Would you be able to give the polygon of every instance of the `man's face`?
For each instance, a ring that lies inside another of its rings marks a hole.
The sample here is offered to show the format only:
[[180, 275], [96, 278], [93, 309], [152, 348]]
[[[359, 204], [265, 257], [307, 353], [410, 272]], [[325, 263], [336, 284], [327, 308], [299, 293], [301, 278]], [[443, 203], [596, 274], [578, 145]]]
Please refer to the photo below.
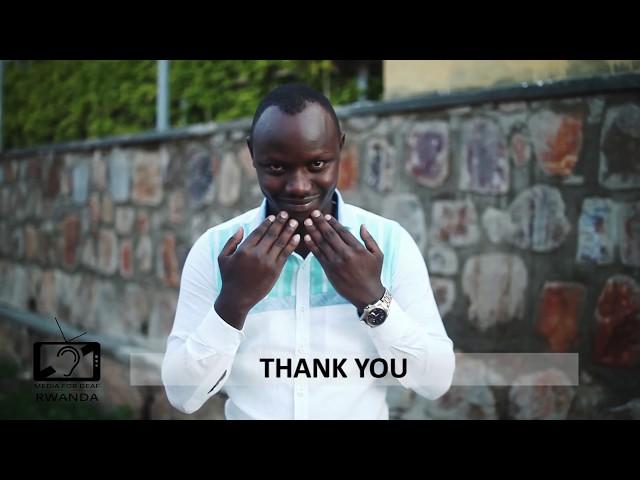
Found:
[[271, 106], [264, 111], [255, 126], [253, 138], [249, 145], [261, 190], [269, 202], [272, 214], [284, 210], [301, 223], [316, 209], [331, 213], [331, 200], [338, 181], [340, 154], [345, 135], [341, 137], [330, 114], [317, 103], [308, 103], [303, 111], [295, 115], [290, 115], [283, 112], [276, 106]]

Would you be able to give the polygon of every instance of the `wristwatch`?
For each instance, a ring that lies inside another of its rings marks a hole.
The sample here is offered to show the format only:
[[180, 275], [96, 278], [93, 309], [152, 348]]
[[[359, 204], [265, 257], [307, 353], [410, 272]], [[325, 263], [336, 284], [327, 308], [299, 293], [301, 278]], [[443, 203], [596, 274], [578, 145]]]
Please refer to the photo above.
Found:
[[386, 289], [381, 299], [376, 302], [365, 307], [359, 319], [372, 328], [381, 325], [387, 319], [391, 303], [392, 297], [389, 291]]

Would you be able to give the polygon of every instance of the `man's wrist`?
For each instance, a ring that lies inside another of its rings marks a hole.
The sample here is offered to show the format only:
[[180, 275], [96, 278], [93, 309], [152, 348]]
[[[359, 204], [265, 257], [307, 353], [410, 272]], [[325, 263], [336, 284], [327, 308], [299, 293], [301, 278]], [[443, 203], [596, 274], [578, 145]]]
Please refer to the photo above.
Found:
[[216, 300], [214, 307], [217, 314], [227, 323], [238, 330], [242, 330], [247, 315], [249, 310], [238, 305], [238, 303], [227, 298], [222, 293]]
[[366, 307], [375, 303], [382, 299], [386, 290], [384, 286], [380, 285], [380, 293], [378, 294], [373, 295], [374, 298], [370, 301], [366, 303], [359, 303], [353, 304], [357, 307], [358, 316], [361, 317]]

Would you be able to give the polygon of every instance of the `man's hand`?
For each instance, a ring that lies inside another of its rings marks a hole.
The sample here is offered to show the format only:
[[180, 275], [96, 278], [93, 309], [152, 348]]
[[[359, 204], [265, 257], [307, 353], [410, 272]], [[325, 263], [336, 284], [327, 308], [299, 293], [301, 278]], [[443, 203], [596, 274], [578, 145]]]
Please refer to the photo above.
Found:
[[324, 216], [317, 210], [312, 213], [311, 218], [304, 221], [305, 228], [309, 232], [304, 238], [305, 244], [320, 262], [328, 278], [338, 293], [351, 302], [360, 311], [366, 306], [379, 300], [383, 295], [385, 290], [380, 279], [383, 262], [383, 254], [377, 244], [364, 225], [361, 226], [360, 235], [364, 242], [366, 248], [344, 227], [333, 217], [329, 215]]
[[214, 305], [215, 311], [228, 323], [239, 330], [243, 327], [247, 312], [268, 294], [276, 282], [288, 257], [298, 247], [300, 235], [294, 234], [298, 225], [295, 219], [288, 220], [287, 212], [280, 212], [276, 217], [270, 214], [247, 238], [238, 248], [244, 233], [242, 227], [227, 241], [218, 258], [222, 281], [222, 289]]

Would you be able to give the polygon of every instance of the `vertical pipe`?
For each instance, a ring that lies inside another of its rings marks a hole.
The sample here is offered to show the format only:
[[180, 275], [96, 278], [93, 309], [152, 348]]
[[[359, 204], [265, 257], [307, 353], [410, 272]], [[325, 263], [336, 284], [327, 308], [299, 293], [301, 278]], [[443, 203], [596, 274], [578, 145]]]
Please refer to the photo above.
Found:
[[358, 101], [366, 101], [367, 92], [368, 88], [368, 66], [363, 62], [358, 69], [357, 85], [358, 91], [358, 97], [359, 95]]
[[169, 86], [168, 82], [169, 72], [169, 60], [158, 60], [157, 90], [156, 122], [156, 131], [162, 131], [167, 130], [169, 126], [168, 118], [169, 96]]

